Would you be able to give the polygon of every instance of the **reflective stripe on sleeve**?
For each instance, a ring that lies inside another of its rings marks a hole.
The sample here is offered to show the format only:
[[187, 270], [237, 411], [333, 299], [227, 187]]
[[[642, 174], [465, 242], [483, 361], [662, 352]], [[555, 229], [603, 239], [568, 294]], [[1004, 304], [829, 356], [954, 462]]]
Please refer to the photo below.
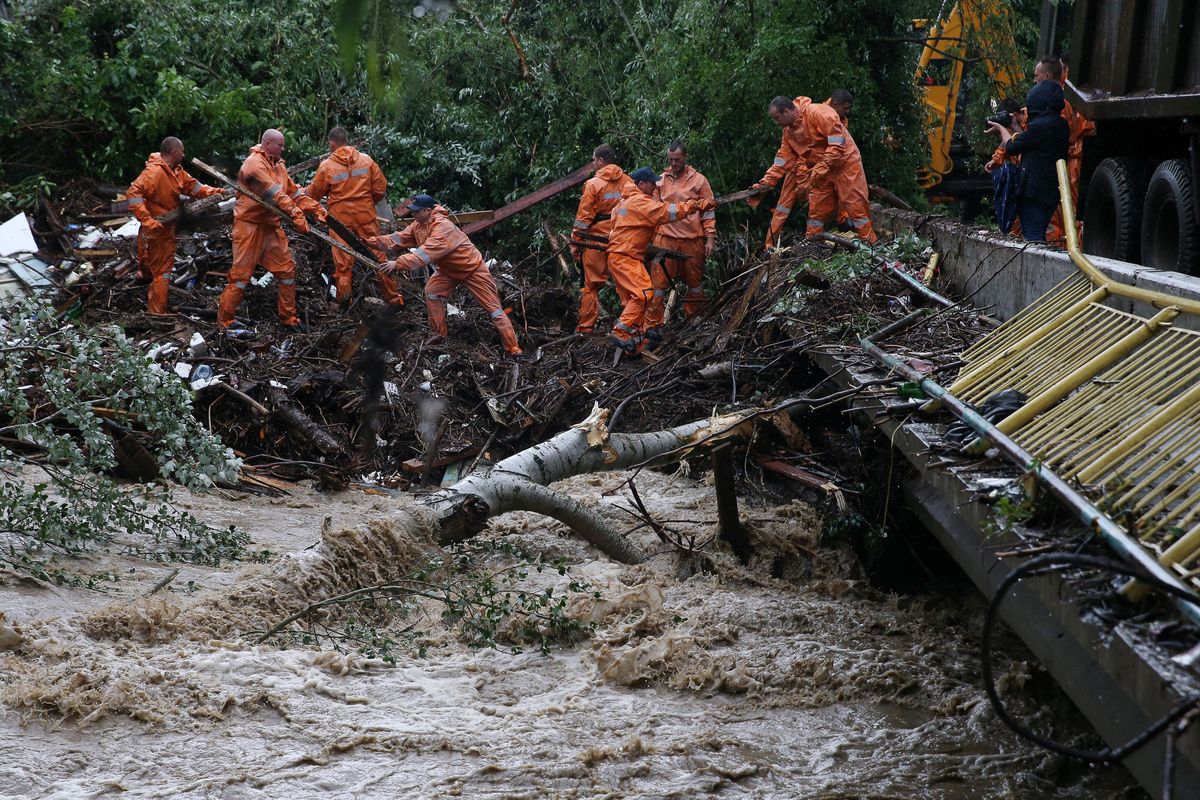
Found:
[[673, 203], [668, 205], [668, 209], [669, 221], [676, 221], [677, 217], [677, 204]]
[[263, 197], [267, 199], [271, 199], [282, 190], [282, 186], [283, 185], [276, 183], [266, 189], [263, 193]]
[[820, 220], [809, 218], [807, 221], [807, 226], [811, 228], [815, 228], [824, 229], [824, 223]]
[[786, 160], [780, 157], [776, 157], [773, 161], [773, 166], [779, 166], [781, 167], [786, 165]]
[[585, 230], [589, 227], [588, 224], [578, 219], [574, 220], [574, 227]]
[[428, 265], [432, 262], [430, 256], [420, 247], [419, 247], [409, 249], [409, 252], [417, 256], [421, 260], [424, 265]]
[[139, 197], [130, 197], [127, 202], [129, 206], [133, 206], [140, 205], [144, 204], [144, 199]]
[[243, 290], [247, 288], [247, 282], [243, 281], [233, 281], [233, 285]]
[[199, 190], [202, 184], [197, 180], [194, 179], [189, 189], [189, 193], [193, 194]]
[[860, 218], [851, 218], [849, 221], [851, 225], [857, 228], [864, 226], [870, 222], [869, 218], [865, 217]]
[[836, 136], [831, 136], [827, 137], [827, 143], [832, 144], [845, 145], [845, 137], [840, 135]]
[[296, 192], [294, 192], [291, 196], [294, 200], [305, 194], [303, 188], [298, 188]]
[[783, 215], [789, 215], [791, 210], [790, 207], [783, 206], [778, 204], [772, 211], [779, 213]]
[[497, 319], [501, 317], [505, 316], [505, 312], [501, 309], [497, 309], [489, 314], [492, 319]]
[[701, 218], [704, 220], [715, 219], [715, 211], [708, 211], [703, 213]]
[[439, 303], [446, 303], [447, 297], [443, 295], [427, 293], [425, 296], [428, 301]]

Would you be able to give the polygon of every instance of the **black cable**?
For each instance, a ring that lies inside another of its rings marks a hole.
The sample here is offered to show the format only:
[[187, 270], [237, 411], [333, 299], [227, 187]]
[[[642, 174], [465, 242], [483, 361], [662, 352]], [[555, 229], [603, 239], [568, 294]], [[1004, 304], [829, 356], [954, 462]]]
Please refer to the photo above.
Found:
[[1200, 699], [1200, 693], [1191, 695], [1161, 718], [1120, 746], [1096, 751], [1084, 750], [1060, 743], [1040, 735], [1011, 716], [1004, 707], [996, 690], [991, 659], [990, 645], [1000, 606], [1011, 587], [1027, 575], [1054, 571], [1058, 568], [1070, 566], [1091, 567], [1138, 579], [1179, 597], [1200, 605], [1200, 595], [1173, 585], [1122, 562], [1100, 557], [1074, 553], [1052, 553], [1033, 558], [1015, 569], [1000, 583], [988, 607], [982, 632], [981, 655], [985, 691], [999, 718], [1017, 734], [1051, 751], [1094, 764], [1111, 764], [1121, 760], [1144, 746], [1166, 728], [1194, 707]]

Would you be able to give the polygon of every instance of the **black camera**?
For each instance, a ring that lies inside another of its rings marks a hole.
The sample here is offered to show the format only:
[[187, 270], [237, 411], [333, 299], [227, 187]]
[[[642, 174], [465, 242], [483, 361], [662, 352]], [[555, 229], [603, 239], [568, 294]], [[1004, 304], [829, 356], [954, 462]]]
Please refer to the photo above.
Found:
[[1007, 128], [1011, 127], [1013, 120], [1012, 112], [1004, 111], [989, 117], [985, 120], [989, 123], [996, 123]]

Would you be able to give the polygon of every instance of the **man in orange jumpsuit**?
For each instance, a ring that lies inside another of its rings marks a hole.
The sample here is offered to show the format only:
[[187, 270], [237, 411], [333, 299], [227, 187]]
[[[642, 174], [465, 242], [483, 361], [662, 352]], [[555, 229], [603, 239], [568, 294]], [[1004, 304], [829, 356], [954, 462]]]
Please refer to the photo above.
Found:
[[[232, 235], [233, 251], [232, 266], [228, 273], [228, 284], [219, 299], [217, 321], [218, 327], [227, 328], [233, 324], [234, 315], [256, 266], [261, 263], [278, 280], [277, 309], [281, 324], [289, 331], [300, 332], [308, 329], [297, 317], [295, 266], [279, 216], [246, 195], [239, 195], [235, 205]], [[252, 147], [238, 174], [238, 183], [255, 193], [290, 216], [295, 227], [301, 233], [307, 233], [309, 228], [304, 211], [310, 211], [323, 223], [326, 214], [320, 204], [305, 195], [288, 174], [282, 155], [285, 145], [284, 136], [279, 130], [269, 129], [262, 135], [260, 144]]]
[[368, 241], [369, 245], [392, 252], [404, 248], [410, 251], [384, 267], [386, 271], [409, 270], [432, 266], [435, 270], [425, 283], [426, 308], [433, 334], [430, 343], [443, 341], [449, 336], [446, 318], [448, 297], [459, 284], [463, 284], [489, 315], [500, 336], [505, 352], [519, 356], [522, 352], [511, 322], [502, 308], [495, 281], [484, 263], [480, 253], [464, 232], [451, 222], [447, 211], [430, 196], [421, 194], [414, 197], [407, 207], [412, 213], [414, 221], [402, 231]]
[[[774, 122], [783, 129], [780, 145], [772, 165], [754, 187], [773, 187], [783, 180], [778, 203], [772, 211], [772, 218], [763, 249], [770, 249], [794, 206], [808, 197], [809, 209], [806, 236], [810, 237], [824, 231], [825, 221], [836, 216], [837, 208], [836, 173], [845, 166], [846, 130], [836, 111], [824, 103], [813, 103], [810, 98], [802, 96], [792, 99], [779, 95], [770, 102], [768, 112]], [[747, 201], [753, 206], [757, 205], [759, 198], [755, 196]]]
[[631, 174], [634, 187], [627, 189], [620, 203], [614, 211], [613, 224], [607, 248], [608, 264], [619, 291], [625, 299], [623, 311], [608, 339], [628, 354], [636, 353], [642, 343], [645, 324], [646, 304], [653, 288], [644, 263], [646, 251], [659, 225], [678, 221], [694, 213], [710, 211], [717, 207], [712, 198], [687, 199], [679, 203], [661, 201], [654, 197], [660, 176], [644, 166]]
[[[583, 233], [599, 236], [608, 236], [612, 228], [611, 213], [625, 190], [632, 187], [632, 183], [619, 164], [615, 150], [607, 144], [600, 144], [593, 153], [594, 176], [585, 182], [574, 225], [572, 238], [574, 242], [586, 241], [579, 234]], [[598, 292], [606, 284], [609, 274], [607, 254], [602, 250], [572, 246], [572, 256], [583, 265], [583, 281], [577, 331], [588, 334], [594, 330], [599, 311]]]
[[[1061, 116], [1068, 122], [1068, 151], [1066, 159], [1073, 207], [1078, 209], [1078, 186], [1081, 172], [1084, 137], [1095, 136], [1095, 123], [1078, 113], [1067, 100]], [[1035, 81], [1055, 80], [1064, 88], [1069, 75], [1069, 53], [1065, 52], [1057, 59], [1045, 59], [1039, 63], [1035, 69]], [[1047, 229], [1047, 243], [1062, 243], [1065, 238], [1061, 205], [1056, 210]], [[1081, 233], [1082, 222], [1077, 219], [1077, 233]]]
[[[328, 212], [364, 241], [380, 235], [380, 227], [377, 220], [375, 204], [385, 197], [387, 182], [382, 170], [371, 157], [348, 144], [348, 133], [344, 128], [335, 127], [328, 133], [328, 145], [332, 155], [321, 162], [311, 183], [303, 191], [316, 202], [327, 198]], [[331, 248], [334, 265], [334, 282], [338, 304], [345, 308], [352, 295], [352, 277], [353, 257], [338, 248]], [[403, 299], [392, 276], [378, 273], [381, 293], [388, 304], [403, 305]], [[336, 240], [342, 241], [335, 231], [329, 231]]]
[[[697, 217], [691, 216], [664, 225], [658, 229], [653, 241], [654, 246], [683, 253], [689, 257], [686, 261], [671, 259], [652, 261], [650, 273], [653, 292], [646, 309], [646, 337], [653, 345], [659, 337], [659, 330], [664, 322], [664, 308], [667, 288], [671, 279], [682, 278], [687, 288], [683, 311], [690, 316], [702, 308], [705, 299], [701, 285], [705, 261], [713, 252], [716, 232], [715, 211], [709, 210]], [[715, 199], [707, 178], [689, 165], [685, 144], [677, 140], [669, 145], [667, 153], [668, 169], [659, 181], [657, 195], [664, 202], [677, 204], [686, 200]]]
[[854, 140], [848, 129], [848, 116], [853, 106], [853, 96], [847, 89], [837, 89], [826, 102], [836, 111], [846, 129], [846, 152], [844, 162], [836, 177], [836, 184], [838, 200], [838, 223], [847, 223], [859, 238], [868, 244], [873, 244], [879, 240], [874, 231], [869, 209], [869, 189], [860, 153]]
[[143, 171], [131, 185], [127, 195], [129, 208], [140, 223], [138, 238], [138, 258], [142, 272], [150, 278], [148, 290], [148, 311], [152, 314], [165, 314], [168, 310], [168, 288], [174, 265], [176, 246], [176, 221], [158, 222], [155, 218], [178, 208], [181, 203], [180, 195], [198, 198], [221, 194], [221, 190], [201, 184], [180, 166], [184, 153], [182, 141], [175, 137], [167, 137], [161, 142], [159, 152], [150, 154]]

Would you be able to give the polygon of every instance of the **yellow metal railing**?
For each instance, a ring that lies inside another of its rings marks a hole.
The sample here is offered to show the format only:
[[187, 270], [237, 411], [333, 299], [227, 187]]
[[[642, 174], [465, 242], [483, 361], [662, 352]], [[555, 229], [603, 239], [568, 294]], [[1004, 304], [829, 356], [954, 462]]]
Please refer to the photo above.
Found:
[[[965, 364], [949, 393], [976, 405], [1002, 389], [1018, 389], [1030, 399], [995, 427], [1063, 477], [1075, 482], [1166, 567], [1200, 587], [1200, 333], [1174, 328], [1171, 323], [1181, 314], [1200, 316], [1200, 302], [1123, 284], [1106, 276], [1080, 251], [1064, 162], [1059, 161], [1058, 170], [1068, 254], [1079, 271], [962, 353]], [[1158, 311], [1149, 318], [1104, 306], [1109, 297], [1122, 297], [1149, 305]], [[977, 439], [972, 448], [979, 452], [987, 443]]]

